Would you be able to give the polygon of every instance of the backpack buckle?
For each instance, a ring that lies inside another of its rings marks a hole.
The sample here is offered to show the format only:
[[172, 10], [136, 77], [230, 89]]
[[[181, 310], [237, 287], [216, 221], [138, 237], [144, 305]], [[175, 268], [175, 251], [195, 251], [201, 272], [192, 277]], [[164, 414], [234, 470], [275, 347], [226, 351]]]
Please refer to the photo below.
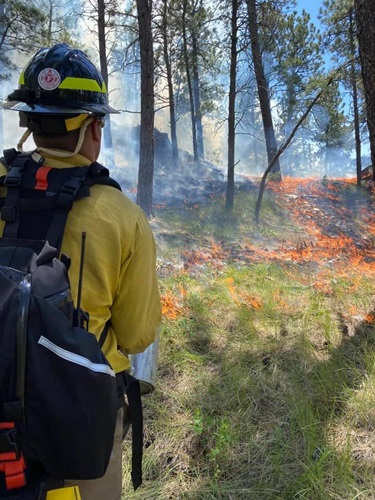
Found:
[[7, 490], [17, 489], [25, 486], [26, 482], [25, 472], [26, 465], [23, 457], [18, 448], [15, 435], [16, 431], [14, 422], [0, 422], [0, 472], [4, 473]]
[[6, 176], [4, 180], [4, 186], [9, 187], [16, 187], [20, 186], [22, 177], [22, 173], [24, 166], [24, 165], [19, 166], [13, 165], [12, 165]]
[[62, 207], [71, 210], [73, 202], [79, 190], [84, 179], [80, 177], [76, 176], [72, 176], [62, 187], [59, 192], [56, 202], [56, 206]]
[[16, 211], [15, 207], [11, 206], [3, 206], [0, 211], [0, 219], [5, 222], [10, 222], [14, 220], [15, 220], [16, 212]]
[[12, 460], [20, 458], [20, 454], [16, 440], [16, 431], [14, 422], [0, 422], [0, 461], [5, 458], [3, 456], [13, 455], [16, 457]]

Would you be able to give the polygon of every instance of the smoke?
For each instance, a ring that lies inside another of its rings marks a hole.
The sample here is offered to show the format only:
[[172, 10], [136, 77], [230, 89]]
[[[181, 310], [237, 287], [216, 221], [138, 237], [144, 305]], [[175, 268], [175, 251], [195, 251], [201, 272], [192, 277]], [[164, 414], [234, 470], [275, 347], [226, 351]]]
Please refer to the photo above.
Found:
[[[198, 166], [194, 164], [192, 156], [192, 138], [190, 117], [188, 113], [179, 117], [177, 128], [180, 159], [178, 164], [173, 164], [171, 157], [169, 114], [168, 108], [158, 109], [155, 115], [155, 166], [154, 203], [197, 202], [213, 194], [223, 195], [225, 191], [227, 163], [227, 124], [224, 105], [221, 116], [206, 116], [203, 121], [206, 158]], [[98, 160], [109, 168], [113, 177], [119, 181], [124, 191], [130, 198], [135, 199], [138, 179], [140, 103], [139, 72], [129, 68], [129, 72], [119, 72], [111, 75], [109, 85], [111, 106], [123, 111], [118, 115], [110, 115], [114, 156], [103, 147]], [[355, 159], [350, 148], [351, 136], [343, 137], [343, 146], [326, 148], [324, 144], [317, 144], [310, 130], [301, 127], [291, 145], [280, 158], [282, 174], [297, 177], [354, 177], [356, 172]], [[246, 176], [262, 176], [267, 166], [267, 157], [262, 126], [254, 94], [252, 99], [248, 99], [237, 112], [242, 114], [236, 129], [235, 171], [237, 183], [247, 183]], [[18, 113], [1, 109], [0, 114], [0, 137], [2, 149], [16, 146], [24, 130], [18, 127]], [[276, 106], [274, 106], [278, 145], [284, 141], [293, 125], [288, 123], [280, 130]], [[0, 95], [2, 101], [17, 85], [18, 75], [14, 75], [13, 80], [1, 82]], [[322, 108], [316, 110], [315, 114], [323, 129], [327, 124], [327, 112]], [[370, 163], [368, 144], [364, 150], [363, 168]], [[29, 138], [23, 147], [27, 151], [34, 148], [33, 139]], [[23, 67], [24, 61], [19, 61], [19, 66]]]

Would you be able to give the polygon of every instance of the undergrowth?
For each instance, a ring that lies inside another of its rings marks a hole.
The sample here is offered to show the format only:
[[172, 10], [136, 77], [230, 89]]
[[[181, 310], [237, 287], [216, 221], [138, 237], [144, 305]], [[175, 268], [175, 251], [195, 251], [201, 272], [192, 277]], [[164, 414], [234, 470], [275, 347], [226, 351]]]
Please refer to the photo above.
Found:
[[[158, 267], [164, 315], [160, 349], [157, 388], [153, 394], [144, 397], [145, 431], [144, 484], [135, 492], [131, 491], [129, 476], [131, 450], [129, 437], [124, 444], [124, 498], [157, 500], [180, 499], [324, 500], [375, 499], [375, 357], [374, 267], [367, 261], [365, 273], [358, 262], [352, 264], [349, 257], [333, 259], [311, 251], [311, 260], [298, 258], [305, 246], [299, 246], [306, 232], [305, 224], [288, 214], [288, 205], [272, 194], [265, 197], [260, 227], [252, 222], [255, 194], [237, 196], [234, 212], [227, 213], [222, 200], [212, 200], [208, 205], [159, 209], [152, 223], [158, 248]], [[287, 246], [296, 251], [296, 258], [280, 259], [280, 249]]]

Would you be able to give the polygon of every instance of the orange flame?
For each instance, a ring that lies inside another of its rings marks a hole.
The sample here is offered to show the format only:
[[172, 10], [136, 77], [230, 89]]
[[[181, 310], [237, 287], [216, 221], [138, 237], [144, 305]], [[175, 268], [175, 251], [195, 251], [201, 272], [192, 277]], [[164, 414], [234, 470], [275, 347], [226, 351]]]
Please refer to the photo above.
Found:
[[172, 320], [178, 319], [176, 318], [181, 315], [183, 310], [182, 306], [179, 304], [177, 298], [169, 292], [161, 296], [162, 312], [163, 317]]
[[[192, 267], [201, 268], [222, 269], [230, 260], [247, 264], [255, 262], [274, 261], [279, 263], [316, 264], [323, 270], [333, 269], [344, 277], [357, 270], [367, 274], [375, 272], [375, 216], [368, 207], [356, 209], [355, 218], [352, 210], [341, 204], [340, 191], [355, 184], [355, 180], [349, 179], [321, 182], [316, 179], [299, 179], [285, 177], [282, 182], [268, 182], [269, 189], [277, 193], [276, 202], [285, 207], [286, 203], [291, 216], [303, 230], [296, 230], [289, 239], [273, 242], [273, 248], [262, 247], [248, 238], [227, 246], [215, 241], [207, 241], [205, 247], [188, 250], [183, 253], [185, 271]], [[315, 282], [314, 287], [328, 294], [332, 293], [329, 283], [324, 278]], [[235, 292], [236, 300], [245, 301], [244, 297]]]
[[368, 322], [366, 323], [375, 324], [375, 315], [371, 314], [369, 314], [365, 316], [365, 320]]
[[248, 305], [255, 309], [261, 309], [262, 305], [261, 299], [255, 296], [235, 289], [234, 280], [233, 278], [227, 278], [226, 280], [230, 294], [232, 297], [235, 303], [239, 306], [243, 304]]

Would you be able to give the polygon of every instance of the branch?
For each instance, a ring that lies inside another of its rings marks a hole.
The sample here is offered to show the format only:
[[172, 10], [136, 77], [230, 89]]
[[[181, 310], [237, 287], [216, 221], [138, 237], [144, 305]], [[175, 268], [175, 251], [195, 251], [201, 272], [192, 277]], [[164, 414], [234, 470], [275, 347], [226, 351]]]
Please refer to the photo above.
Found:
[[259, 215], [260, 211], [261, 203], [263, 197], [265, 186], [268, 175], [276, 162], [281, 155], [287, 148], [291, 142], [295, 134], [314, 106], [328, 87], [334, 80], [335, 76], [333, 74], [327, 81], [326, 86], [321, 89], [314, 98], [309, 105], [305, 111], [299, 119], [288, 137], [284, 143], [280, 147], [266, 169], [261, 180], [255, 211], [255, 221], [257, 225], [259, 222]]

